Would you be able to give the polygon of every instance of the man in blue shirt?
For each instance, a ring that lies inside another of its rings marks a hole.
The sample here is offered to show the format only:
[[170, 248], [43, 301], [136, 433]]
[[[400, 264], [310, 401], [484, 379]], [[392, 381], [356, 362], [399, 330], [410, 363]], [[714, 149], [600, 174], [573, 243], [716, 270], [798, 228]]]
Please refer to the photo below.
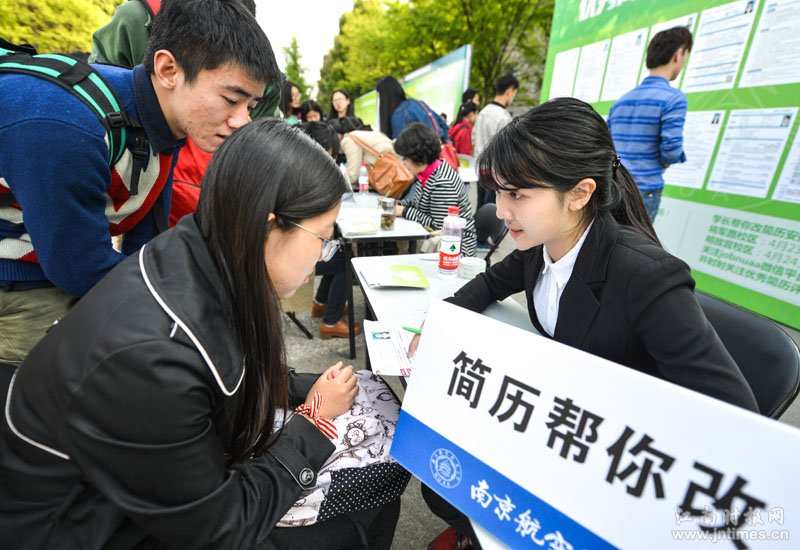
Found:
[[683, 92], [670, 86], [669, 82], [677, 78], [693, 45], [691, 32], [686, 27], [675, 27], [655, 34], [648, 47], [645, 64], [651, 73], [640, 85], [624, 95], [613, 105], [609, 114], [608, 122], [618, 155], [633, 176], [642, 194], [651, 221], [655, 220], [664, 184], [663, 173], [669, 165], [687, 161], [683, 149], [683, 130], [687, 107], [686, 97]]

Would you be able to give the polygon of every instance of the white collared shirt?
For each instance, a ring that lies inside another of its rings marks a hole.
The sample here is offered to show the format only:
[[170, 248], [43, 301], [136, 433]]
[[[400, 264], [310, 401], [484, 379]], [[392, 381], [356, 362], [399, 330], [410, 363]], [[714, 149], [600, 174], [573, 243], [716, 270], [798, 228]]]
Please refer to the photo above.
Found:
[[589, 231], [593, 223], [593, 220], [586, 229], [577, 243], [557, 262], [553, 262], [545, 246], [543, 246], [543, 254], [544, 266], [537, 280], [533, 294], [533, 301], [537, 317], [544, 330], [553, 337], [558, 317], [560, 300], [564, 289], [571, 276], [577, 257]]

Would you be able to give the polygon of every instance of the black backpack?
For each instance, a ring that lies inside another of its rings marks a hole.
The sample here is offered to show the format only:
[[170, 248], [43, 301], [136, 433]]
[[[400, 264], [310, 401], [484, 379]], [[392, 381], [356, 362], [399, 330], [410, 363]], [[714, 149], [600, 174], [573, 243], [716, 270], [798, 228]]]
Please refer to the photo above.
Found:
[[[20, 45], [12, 44], [0, 38], [0, 73], [17, 73], [35, 76], [59, 85], [86, 104], [96, 115], [108, 133], [109, 151], [108, 164], [112, 167], [118, 162], [127, 147], [131, 150], [133, 158], [129, 192], [131, 196], [137, 195], [139, 179], [144, 161], [149, 156], [149, 143], [143, 128], [128, 117], [115, 93], [102, 76], [87, 63], [63, 54], [43, 54], [37, 55], [34, 47], [28, 44]], [[10, 192], [0, 195], [0, 207], [9, 205], [16, 201]], [[161, 231], [161, 216], [156, 213], [156, 221]]]

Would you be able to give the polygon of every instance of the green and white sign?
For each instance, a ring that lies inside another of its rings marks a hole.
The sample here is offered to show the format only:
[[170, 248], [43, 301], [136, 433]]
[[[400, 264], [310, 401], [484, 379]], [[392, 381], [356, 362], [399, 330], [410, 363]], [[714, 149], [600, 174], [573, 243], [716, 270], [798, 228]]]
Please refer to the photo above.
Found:
[[[425, 101], [435, 113], [447, 113], [449, 122], [453, 121], [460, 106], [462, 93], [469, 85], [472, 45], [465, 45], [425, 66], [415, 70], [404, 77], [401, 82], [408, 97]], [[356, 115], [374, 128], [378, 130], [378, 96], [374, 90], [357, 98], [354, 105]]]
[[542, 97], [574, 96], [590, 103], [605, 117], [615, 101], [649, 74], [644, 64], [647, 45], [656, 32], [681, 24], [694, 32], [694, 48], [681, 75], [672, 83], [687, 94], [688, 110], [684, 132], [685, 163], [669, 167], [665, 173], [666, 186], [655, 228], [666, 247], [691, 265], [700, 289], [800, 330], [800, 139], [797, 122], [800, 93], [800, 5], [796, 0], [556, 0]]

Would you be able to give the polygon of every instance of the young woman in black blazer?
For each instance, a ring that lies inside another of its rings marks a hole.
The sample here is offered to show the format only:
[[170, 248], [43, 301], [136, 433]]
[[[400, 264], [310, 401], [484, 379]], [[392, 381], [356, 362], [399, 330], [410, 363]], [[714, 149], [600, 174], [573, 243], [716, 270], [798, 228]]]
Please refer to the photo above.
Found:
[[[524, 290], [531, 321], [543, 336], [755, 412], [759, 411], [753, 393], [698, 304], [689, 266], [663, 249], [650, 222], [636, 184], [617, 156], [607, 124], [589, 104], [572, 98], [559, 98], [540, 105], [510, 123], [493, 138], [479, 159], [480, 185], [497, 191], [497, 215], [506, 222], [517, 250], [460, 289], [449, 301], [478, 313], [492, 303]], [[432, 508], [463, 533], [471, 530], [429, 490], [423, 491]], [[611, 388], [625, 398], [625, 388]]]

